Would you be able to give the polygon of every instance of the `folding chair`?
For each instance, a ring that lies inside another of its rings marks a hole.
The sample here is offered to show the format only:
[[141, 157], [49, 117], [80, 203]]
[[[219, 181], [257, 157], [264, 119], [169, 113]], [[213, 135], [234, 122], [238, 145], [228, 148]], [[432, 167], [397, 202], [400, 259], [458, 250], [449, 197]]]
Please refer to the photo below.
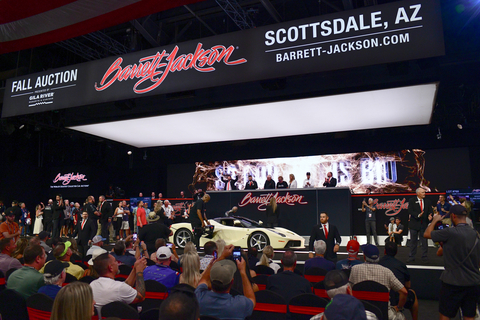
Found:
[[27, 309], [30, 320], [49, 320], [50, 318], [54, 300], [48, 296], [42, 293], [36, 293], [29, 297], [26, 301]]
[[262, 274], [255, 276], [253, 279], [254, 283], [256, 283], [260, 291], [262, 290], [266, 290], [267, 282], [269, 276], [267, 275]]
[[0, 273], [0, 291], [4, 290], [6, 287], [6, 281], [4, 273], [1, 270]]
[[256, 275], [262, 274], [267, 275], [271, 275], [275, 274], [275, 271], [271, 268], [267, 266], [261, 265], [257, 265], [256, 267], [255, 265], [254, 271], [258, 274]]
[[315, 295], [325, 299], [330, 300], [330, 298], [328, 295], [324, 286], [324, 282], [322, 281], [315, 283], [313, 287], [313, 291]]
[[313, 316], [325, 311], [325, 308], [328, 303], [329, 302], [325, 299], [309, 293], [304, 293], [291, 298], [288, 304], [288, 308], [290, 315], [290, 319], [295, 320], [309, 320]]
[[286, 320], [287, 312], [287, 304], [284, 298], [276, 293], [269, 290], [263, 290], [255, 293], [256, 300], [256, 304], [254, 310], [252, 314], [249, 318], [251, 320]]
[[386, 287], [381, 284], [374, 281], [363, 281], [358, 283], [353, 286], [352, 291], [353, 296], [360, 300], [364, 300], [374, 305], [380, 309], [383, 315], [383, 319], [388, 319], [388, 309], [389, 295], [389, 291]]
[[117, 301], [106, 304], [108, 305], [103, 306], [101, 310], [101, 314], [102, 318], [115, 317], [119, 318], [123, 320], [136, 320], [140, 319], [138, 312], [132, 307], [123, 302]]
[[316, 283], [324, 280], [325, 276], [328, 271], [322, 268], [315, 267], [307, 269], [304, 273], [304, 277], [309, 281], [313, 284], [312, 285]]
[[[154, 280], [146, 280], [145, 283], [146, 291], [145, 296], [145, 300], [137, 304], [142, 307], [142, 311], [147, 311], [150, 309], [159, 308], [163, 300], [165, 300], [168, 296], [168, 289], [162, 284]], [[102, 314], [103, 317], [103, 311]]]
[[14, 290], [10, 289], [6, 289], [0, 292], [0, 313], [2, 317], [2, 320], [29, 320], [25, 298]]

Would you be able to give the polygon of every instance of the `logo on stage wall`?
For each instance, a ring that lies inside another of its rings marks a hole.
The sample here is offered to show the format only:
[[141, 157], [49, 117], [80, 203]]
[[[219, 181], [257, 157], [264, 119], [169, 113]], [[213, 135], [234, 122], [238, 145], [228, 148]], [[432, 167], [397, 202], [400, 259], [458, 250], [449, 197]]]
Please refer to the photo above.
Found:
[[85, 174], [77, 173], [71, 172], [73, 173], [65, 173], [67, 174], [58, 173], [53, 180], [54, 185], [55, 184], [61, 182], [61, 185], [56, 185], [50, 187], [52, 188], [73, 187], [87, 187], [90, 185], [86, 184], [82, 184], [82, 182], [89, 180], [87, 179]]
[[251, 193], [247, 193], [239, 203], [239, 207], [244, 207], [251, 204], [258, 204], [258, 210], [265, 211], [267, 206], [272, 198], [275, 198], [277, 204], [285, 204], [291, 206], [298, 204], [301, 205], [305, 205], [309, 203], [304, 200], [304, 196], [297, 194], [292, 194], [288, 191], [284, 196], [279, 195], [279, 191], [275, 193], [262, 194], [259, 196], [255, 196]]
[[386, 210], [385, 213], [386, 216], [394, 216], [398, 214], [403, 210], [407, 210], [408, 208], [408, 203], [405, 198], [401, 199], [391, 199], [384, 202], [379, 202], [378, 199], [374, 199], [374, 205], [377, 210]]
[[233, 46], [226, 47], [222, 45], [215, 45], [210, 48], [205, 50], [202, 43], [199, 42], [194, 53], [183, 54], [177, 55], [179, 51], [179, 47], [175, 46], [169, 54], [164, 50], [153, 55], [146, 56], [139, 59], [139, 63], [122, 66], [123, 58], [120, 57], [115, 60], [107, 70], [99, 84], [95, 83], [95, 89], [98, 91], [104, 91], [116, 82], [126, 81], [130, 79], [139, 79], [133, 86], [133, 91], [138, 94], [150, 92], [162, 84], [170, 73], [184, 71], [194, 69], [199, 72], [212, 72], [216, 70], [214, 65], [221, 62], [228, 66], [243, 64], [248, 61], [244, 58], [230, 61], [230, 58], [235, 49]]

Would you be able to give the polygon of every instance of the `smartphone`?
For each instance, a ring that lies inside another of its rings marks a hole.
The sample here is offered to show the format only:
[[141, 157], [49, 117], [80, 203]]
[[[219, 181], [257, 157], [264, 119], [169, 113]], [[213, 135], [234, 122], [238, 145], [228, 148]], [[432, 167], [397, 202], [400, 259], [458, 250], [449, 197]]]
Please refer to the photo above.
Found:
[[135, 233], [134, 233], [132, 238], [134, 242], [135, 241], [137, 240], [137, 236], [139, 236]]
[[236, 246], [233, 251], [233, 260], [241, 260], [241, 248], [242, 247]]
[[213, 253], [214, 258], [217, 259], [218, 257], [218, 255], [216, 249]]
[[172, 248], [172, 243], [167, 243], [167, 247]]

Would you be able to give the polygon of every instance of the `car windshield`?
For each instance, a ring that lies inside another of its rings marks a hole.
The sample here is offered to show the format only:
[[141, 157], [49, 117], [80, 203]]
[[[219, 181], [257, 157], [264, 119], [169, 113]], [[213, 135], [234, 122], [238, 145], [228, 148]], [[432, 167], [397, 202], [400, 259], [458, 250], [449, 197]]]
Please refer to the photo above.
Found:
[[246, 228], [255, 227], [261, 227], [259, 223], [253, 220], [243, 217], [229, 217], [227, 218], [215, 218], [214, 220], [221, 224], [229, 226], [234, 226], [234, 221], [236, 221], [237, 220], [241, 222], [242, 226]]

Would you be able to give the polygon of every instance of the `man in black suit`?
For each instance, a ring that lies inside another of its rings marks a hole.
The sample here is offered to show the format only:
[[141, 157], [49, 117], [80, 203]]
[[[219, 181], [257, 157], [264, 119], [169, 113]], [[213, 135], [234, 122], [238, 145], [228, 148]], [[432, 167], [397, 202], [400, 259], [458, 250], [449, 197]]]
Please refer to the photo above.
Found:
[[327, 213], [320, 213], [320, 221], [321, 223], [313, 227], [309, 243], [309, 258], [313, 258], [314, 254], [313, 245], [316, 240], [323, 240], [327, 244], [327, 248], [324, 256], [326, 259], [336, 263], [337, 258], [337, 254], [341, 242], [341, 238], [337, 227], [327, 222], [329, 218]]
[[98, 209], [101, 215], [100, 214], [101, 232], [101, 236], [104, 238], [109, 239], [109, 236], [108, 225], [111, 221], [112, 213], [112, 209], [110, 204], [105, 200], [105, 195], [104, 197], [103, 195], [99, 197], [100, 204], [99, 209]]
[[[227, 173], [223, 175], [225, 176], [223, 177], [221, 178], [222, 182], [224, 182], [225, 185], [224, 190], [236, 190], [237, 188], [235, 184], [238, 180], [238, 175], [239, 174], [235, 173], [237, 177], [236, 179], [232, 179], [231, 174]], [[225, 179], [224, 177], [225, 177], [227, 178]]]
[[416, 252], [417, 252], [418, 237], [419, 237], [422, 245], [422, 260], [427, 263], [428, 246], [427, 239], [423, 237], [423, 235], [429, 223], [433, 216], [433, 211], [432, 206], [429, 200], [425, 198], [425, 190], [422, 188], [417, 188], [416, 192], [417, 196], [410, 199], [409, 198], [408, 211], [410, 218], [409, 224], [410, 236], [410, 253], [407, 262], [411, 262], [415, 261]]
[[63, 221], [64, 215], [65, 205], [63, 201], [62, 197], [59, 193], [57, 196], [56, 194], [56, 200], [53, 204], [52, 207], [53, 211], [52, 222], [52, 237], [56, 237], [59, 236], [59, 232], [61, 227], [60, 224], [61, 218]]
[[73, 237], [78, 236], [77, 244], [81, 247], [82, 257], [85, 257], [88, 249], [88, 246], [92, 239], [96, 234], [97, 229], [94, 224], [96, 222], [89, 218], [88, 214], [85, 210], [82, 214], [82, 219], [77, 222], [74, 233]]
[[328, 172], [327, 175], [326, 179], [325, 177], [325, 183], [324, 181], [323, 186], [328, 187], [336, 187], [337, 183], [337, 179], [332, 177], [332, 172]]
[[248, 177], [248, 180], [245, 185], [245, 190], [254, 190], [258, 189], [258, 185], [256, 181], [253, 181], [253, 178], [250, 174]]

